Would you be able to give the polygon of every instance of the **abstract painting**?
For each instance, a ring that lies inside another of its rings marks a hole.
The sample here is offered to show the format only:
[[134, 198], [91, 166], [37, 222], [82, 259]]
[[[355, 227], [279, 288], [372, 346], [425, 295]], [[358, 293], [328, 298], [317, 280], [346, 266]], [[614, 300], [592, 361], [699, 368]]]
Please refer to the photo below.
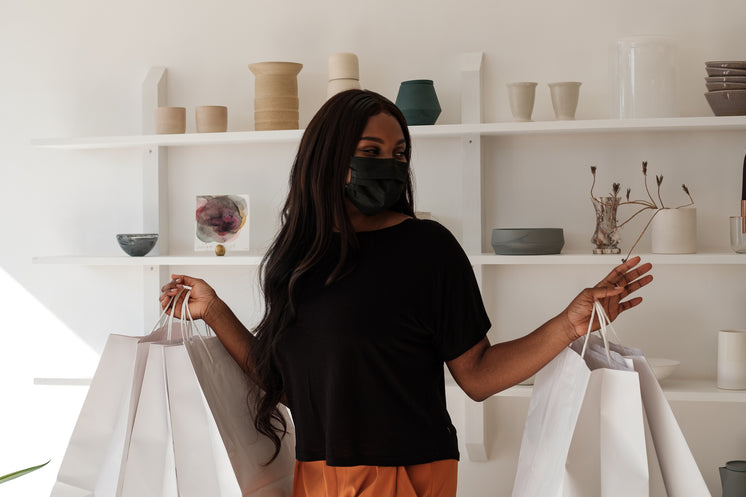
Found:
[[227, 195], [197, 195], [196, 200], [196, 206], [195, 217], [196, 227], [195, 250], [214, 250], [218, 244], [236, 250], [249, 250], [249, 230], [247, 225], [249, 213], [249, 196], [245, 194], [231, 194]]

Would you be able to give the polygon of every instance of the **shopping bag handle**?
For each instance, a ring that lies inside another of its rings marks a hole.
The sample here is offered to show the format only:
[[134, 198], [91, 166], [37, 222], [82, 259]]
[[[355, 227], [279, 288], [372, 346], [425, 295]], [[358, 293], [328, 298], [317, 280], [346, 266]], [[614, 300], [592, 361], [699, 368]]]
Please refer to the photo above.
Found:
[[[174, 309], [173, 308], [174, 304], [183, 292], [183, 288], [177, 295], [171, 297], [167, 305], [163, 309], [160, 314], [155, 324], [149, 333], [151, 334], [160, 328], [164, 326], [169, 325], [168, 334], [168, 339], [171, 340], [171, 331], [173, 316]], [[169, 308], [171, 308], [171, 312], [169, 315]]]
[[[191, 339], [195, 338], [200, 342], [206, 353], [209, 359], [210, 363], [214, 362], [212, 355], [204, 339], [205, 337], [199, 332], [199, 328], [196, 323], [195, 323], [189, 307], [188, 302], [191, 292], [191, 288], [189, 288], [182, 303], [182, 308], [181, 312], [182, 320], [185, 324], [183, 328], [184, 338], [185, 342]], [[207, 336], [210, 336], [211, 330], [209, 326], [205, 323], [205, 327]]]
[[600, 327], [598, 331], [603, 341], [606, 356], [610, 365], [611, 361], [609, 342], [609, 335], [612, 334], [619, 344], [619, 339], [617, 334], [611, 323], [611, 321], [606, 313], [604, 308], [598, 300], [594, 300], [593, 306], [588, 326], [587, 332], [584, 338], [584, 342], [581, 354], [581, 358], [584, 358], [592, 331], [592, 328], [594, 317], [598, 317]]

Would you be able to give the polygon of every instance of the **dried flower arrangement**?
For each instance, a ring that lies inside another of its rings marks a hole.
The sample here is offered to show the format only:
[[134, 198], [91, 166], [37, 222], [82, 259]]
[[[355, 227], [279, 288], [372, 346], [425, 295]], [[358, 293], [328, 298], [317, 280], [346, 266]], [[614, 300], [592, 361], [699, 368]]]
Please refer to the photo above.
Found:
[[[657, 203], [648, 186], [647, 169], [647, 161], [642, 161], [642, 171], [644, 178], [644, 184], [648, 199], [636, 200], [630, 199], [631, 189], [627, 187], [625, 201], [618, 202], [618, 197], [621, 187], [620, 183], [613, 183], [612, 186], [611, 198], [614, 204], [610, 207], [616, 207], [624, 205], [636, 205], [640, 208], [624, 221], [618, 224], [615, 228], [619, 229], [641, 213], [648, 210], [655, 210], [645, 225], [624, 259], [623, 262], [627, 260], [634, 249], [650, 225], [654, 217], [662, 210], [667, 208], [664, 203], [661, 196], [661, 187], [663, 180], [663, 175], [656, 175], [657, 193]], [[591, 186], [591, 197], [594, 203], [606, 205], [602, 199], [594, 196], [593, 191], [596, 181], [596, 166], [591, 166], [591, 172], [593, 176], [593, 182]], [[694, 201], [690, 192], [686, 185], [682, 183], [682, 189], [689, 199], [688, 203], [673, 208], [677, 209], [694, 205]]]

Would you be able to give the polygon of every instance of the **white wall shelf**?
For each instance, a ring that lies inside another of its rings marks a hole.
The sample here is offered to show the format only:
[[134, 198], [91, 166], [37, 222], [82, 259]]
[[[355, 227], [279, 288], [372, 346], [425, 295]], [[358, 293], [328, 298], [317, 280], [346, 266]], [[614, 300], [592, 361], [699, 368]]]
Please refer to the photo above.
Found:
[[[414, 138], [464, 137], [469, 135], [490, 136], [505, 135], [618, 132], [663, 131], [701, 131], [746, 130], [746, 116], [729, 116], [717, 117], [702, 117], [586, 120], [562, 121], [511, 122], [436, 125], [432, 126], [411, 126], [410, 131]], [[279, 130], [277, 131], [246, 131], [215, 133], [198, 133], [159, 135], [149, 134], [125, 136], [111, 136], [76, 138], [45, 139], [33, 140], [31, 145], [46, 148], [77, 150], [123, 148], [157, 146], [191, 146], [270, 143], [290, 143], [299, 142], [304, 130]]]
[[[263, 254], [259, 253], [238, 254], [219, 257], [207, 253], [203, 255], [186, 254], [182, 255], [168, 255], [137, 257], [121, 256], [47, 256], [33, 257], [32, 262], [38, 264], [48, 264], [104, 266], [257, 266], [261, 261]], [[611, 255], [578, 254], [568, 253], [568, 254], [517, 256], [486, 254], [468, 255], [471, 263], [478, 266], [509, 265], [596, 265], [617, 266], [625, 254]], [[674, 254], [632, 254], [641, 256], [644, 261], [657, 265], [746, 265], [746, 254], [723, 253]]]
[[180, 255], [136, 257], [122, 256], [61, 256], [33, 257], [32, 262], [38, 264], [51, 264], [97, 266], [258, 266], [262, 258], [262, 254], [230, 255], [220, 257], [210, 254], [205, 255]]
[[[601, 265], [614, 266], [619, 265], [627, 253], [612, 255], [600, 255], [592, 254], [589, 249], [589, 253], [568, 253], [548, 255], [527, 255], [519, 256], [484, 254], [468, 255], [472, 264], [485, 266], [494, 265]], [[639, 255], [644, 262], [649, 262], [655, 265], [735, 265], [746, 264], [746, 254], [739, 254], [732, 252], [719, 252], [717, 253], [668, 254], [633, 253], [631, 257]]]
[[[485, 231], [481, 193], [484, 168], [481, 146], [482, 137], [545, 135], [591, 135], [601, 133], [704, 132], [746, 131], [746, 116], [627, 119], [481, 123], [481, 78], [482, 52], [464, 54], [461, 65], [462, 89], [461, 124], [410, 127], [410, 133], [415, 140], [460, 139], [463, 198], [462, 213], [462, 245], [467, 252], [481, 286], [484, 275], [483, 266], [528, 265], [617, 265], [626, 254], [610, 255], [595, 255], [590, 252], [535, 256], [503, 256], [480, 252]], [[167, 151], [169, 147], [286, 144], [298, 144], [305, 130], [244, 131], [163, 135], [153, 134], [152, 108], [165, 104], [166, 68], [153, 68], [143, 84], [143, 135], [33, 140], [32, 145], [43, 148], [70, 150], [81, 150], [141, 148], [146, 150], [143, 161], [143, 232], [160, 232], [163, 241], [152, 255], [144, 257], [113, 256], [68, 256], [34, 257], [33, 263], [102, 266], [139, 267], [144, 275], [145, 323], [154, 322], [160, 310], [156, 303], [160, 283], [166, 279], [169, 266], [234, 266], [255, 267], [261, 262], [262, 254], [252, 252], [218, 257], [211, 253], [168, 255], [168, 202]], [[688, 381], [670, 379], [663, 384], [667, 399], [677, 401], [746, 403], [746, 392], [718, 390], [712, 380]], [[461, 432], [469, 460], [488, 461], [485, 445], [485, 418], [483, 406], [464, 398], [465, 420]], [[647, 263], [670, 265], [746, 265], [746, 256], [724, 251], [682, 255], [640, 254]], [[504, 397], [531, 397], [532, 387], [518, 385], [496, 395]], [[49, 384], [60, 379], [41, 379], [40, 384]]]
[[[746, 390], [726, 390], [717, 388], [714, 380], [691, 380], [670, 378], [662, 381], [661, 386], [668, 401], [703, 402], [742, 403], [746, 403]], [[494, 397], [507, 397], [530, 398], [533, 390], [533, 386], [525, 385], [517, 385], [498, 393]], [[448, 387], [458, 388], [455, 381], [451, 380], [446, 383]]]

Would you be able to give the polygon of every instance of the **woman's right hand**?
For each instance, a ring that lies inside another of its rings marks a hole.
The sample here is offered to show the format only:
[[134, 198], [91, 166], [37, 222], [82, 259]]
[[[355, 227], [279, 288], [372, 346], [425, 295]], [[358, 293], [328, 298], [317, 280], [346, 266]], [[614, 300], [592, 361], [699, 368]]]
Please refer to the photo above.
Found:
[[[214, 289], [203, 280], [183, 275], [171, 275], [172, 280], [161, 288], [160, 304], [162, 309], [166, 308], [173, 297], [175, 297], [185, 286], [191, 288], [188, 304], [191, 315], [193, 319], [204, 319], [210, 308], [213, 304], [220, 301]], [[181, 310], [184, 297], [186, 292], [175, 301], [175, 318], [181, 318]]]

